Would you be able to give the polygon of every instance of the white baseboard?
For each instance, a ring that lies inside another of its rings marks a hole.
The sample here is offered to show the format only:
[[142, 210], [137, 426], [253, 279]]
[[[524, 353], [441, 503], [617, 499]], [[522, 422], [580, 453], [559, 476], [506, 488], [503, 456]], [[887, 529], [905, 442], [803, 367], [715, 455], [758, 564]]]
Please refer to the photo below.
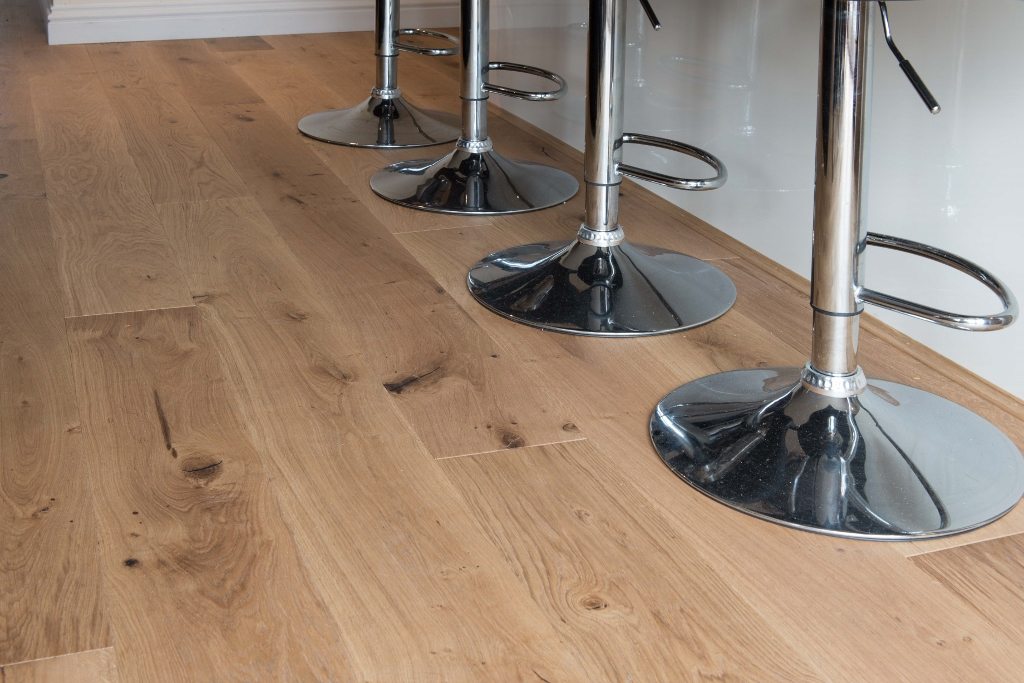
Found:
[[[67, 5], [57, 0], [52, 2], [48, 15], [48, 38], [50, 44], [67, 44], [223, 37], [370, 30], [374, 24], [374, 0], [144, 0]], [[402, 4], [401, 21], [402, 27], [432, 27], [457, 25], [459, 20], [458, 0], [406, 0]]]

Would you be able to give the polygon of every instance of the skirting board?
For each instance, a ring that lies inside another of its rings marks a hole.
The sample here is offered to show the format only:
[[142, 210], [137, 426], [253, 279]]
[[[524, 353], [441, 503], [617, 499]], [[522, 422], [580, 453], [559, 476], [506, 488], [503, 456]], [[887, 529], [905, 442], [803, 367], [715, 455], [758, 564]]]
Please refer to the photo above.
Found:
[[[80, 4], [69, 5], [55, 0], [48, 12], [48, 40], [51, 45], [66, 44], [225, 37], [370, 30], [374, 25], [374, 0], [143, 0], [86, 5]], [[457, 25], [459, 20], [458, 0], [406, 0], [402, 4], [401, 21], [402, 27], [432, 27]]]

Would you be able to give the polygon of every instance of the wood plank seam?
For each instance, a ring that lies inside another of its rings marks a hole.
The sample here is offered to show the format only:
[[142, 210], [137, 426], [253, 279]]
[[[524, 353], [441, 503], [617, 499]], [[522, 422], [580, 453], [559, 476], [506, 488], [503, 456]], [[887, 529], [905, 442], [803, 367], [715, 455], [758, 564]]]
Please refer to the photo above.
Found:
[[0, 674], [6, 668], [51, 660], [63, 657], [88, 654], [115, 649], [112, 645], [111, 646], [97, 647], [84, 650], [69, 652], [31, 659], [13, 662], [9, 662], [0, 664]]
[[[94, 318], [102, 318], [111, 316], [115, 316], [133, 313], [143, 313], [159, 311], [168, 311], [197, 308], [195, 303], [190, 305], [172, 306], [157, 307], [138, 309], [131, 309], [120, 311], [115, 311], [77, 315], [64, 315], [63, 319], [67, 321]], [[194, 300], [199, 295], [193, 295]]]
[[525, 456], [530, 449], [569, 443], [575, 443], [588, 440], [588, 437], [581, 435], [580, 437], [548, 441], [543, 443], [532, 443], [520, 446], [504, 448], [499, 448], [469, 453], [440, 456], [433, 458], [437, 461], [448, 461], [457, 460], [465, 458], [474, 458], [480, 456], [493, 456], [500, 453], [515, 454], [521, 453]]

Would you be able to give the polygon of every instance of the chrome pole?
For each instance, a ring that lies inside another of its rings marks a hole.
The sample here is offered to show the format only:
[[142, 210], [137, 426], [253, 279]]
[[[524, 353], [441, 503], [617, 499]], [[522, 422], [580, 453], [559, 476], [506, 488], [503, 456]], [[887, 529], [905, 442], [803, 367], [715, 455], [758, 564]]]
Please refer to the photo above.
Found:
[[590, 0], [590, 24], [588, 36], [586, 117], [584, 167], [584, 177], [586, 188], [586, 219], [580, 229], [579, 240], [589, 244], [609, 246], [623, 242], [623, 231], [618, 222], [620, 188], [623, 177], [618, 170], [622, 155], [626, 10], [626, 0]]
[[396, 46], [395, 36], [399, 26], [399, 0], [377, 0], [375, 7], [375, 39], [377, 63], [377, 79], [376, 86], [373, 90], [373, 95], [382, 99], [391, 99], [400, 96], [400, 91], [397, 84], [397, 59], [399, 51]]
[[458, 143], [460, 147], [481, 151], [492, 148], [488, 139], [487, 120], [488, 93], [485, 89], [485, 76], [488, 68], [489, 56], [489, 8], [490, 4], [488, 0], [461, 0], [461, 91], [460, 96], [462, 100], [462, 137]]
[[825, 2], [821, 36], [812, 254], [811, 301], [813, 312], [813, 327], [810, 371], [829, 376], [851, 376], [857, 373], [856, 353], [859, 317], [864, 305], [857, 299], [857, 288], [862, 279], [862, 247], [866, 237], [865, 182], [866, 127], [869, 116], [868, 88], [871, 70], [871, 30], [872, 4], [867, 2], [839, 0]]

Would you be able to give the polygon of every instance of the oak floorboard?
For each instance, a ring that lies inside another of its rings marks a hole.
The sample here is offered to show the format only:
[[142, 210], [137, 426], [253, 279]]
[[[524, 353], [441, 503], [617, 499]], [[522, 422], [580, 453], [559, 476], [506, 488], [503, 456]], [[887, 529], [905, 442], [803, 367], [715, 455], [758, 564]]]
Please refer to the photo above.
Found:
[[626, 476], [714, 568], [729, 579], [730, 587], [745, 598], [798, 652], [815, 653], [812, 662], [827, 679], [841, 681], [958, 681], [963, 680], [1014, 681], [1024, 666], [1024, 648], [1013, 634], [990, 624], [888, 544], [848, 540], [806, 533], [757, 520], [728, 508], [687, 486], [669, 471], [648, 445], [647, 422], [627, 414], [586, 425], [596, 455], [588, 461], [595, 473], [612, 472]]
[[137, 44], [90, 45], [89, 52], [106, 95], [121, 124], [129, 153], [153, 202], [159, 204], [174, 201], [192, 201], [245, 196], [248, 192], [238, 175], [208, 134], [187, 103], [177, 92], [149, 74], [146, 46]]
[[113, 648], [103, 648], [10, 665], [0, 666], [0, 683], [119, 683], [120, 679], [117, 668], [116, 655]]
[[35, 126], [29, 84], [30, 73], [25, 67], [22, 55], [24, 51], [23, 44], [24, 35], [30, 31], [26, 24], [25, 1], [7, 2], [0, 4], [0, 91], [3, 95], [3, 106], [0, 106], [0, 140], [6, 145], [13, 140], [35, 140]]
[[937, 581], [962, 599], [964, 606], [991, 624], [993, 628], [1009, 633], [1018, 643], [1024, 643], [1024, 623], [1021, 619], [1020, 606], [1024, 599], [1024, 534], [1019, 534], [913, 557], [912, 562]]
[[95, 76], [77, 75], [59, 75], [32, 78], [32, 97], [36, 115], [40, 153], [63, 286], [67, 316], [79, 316], [191, 305], [191, 300], [139, 173], [128, 152], [124, 136]]
[[[41, 164], [39, 158], [36, 139], [13, 139], [4, 140], [0, 137], [0, 201], [15, 198], [46, 197]], [[3, 92], [3, 83], [0, 83], [0, 92]]]
[[49, 233], [45, 201], [40, 199], [0, 200], [0, 436], [0, 663], [15, 662], [110, 645], [109, 627], [102, 598], [97, 528], [87, 482], [89, 469], [83, 455], [82, 433], [63, 331], [63, 313], [56, 273], [56, 255]]
[[757, 681], [825, 680], [798, 650], [785, 642], [759, 613], [683, 537], [621, 474], [595, 468], [593, 447], [588, 441], [526, 449], [515, 457], [480, 458], [476, 456], [445, 461], [442, 467], [459, 488], [505, 558], [566, 639], [580, 643], [589, 681], [659, 681], [666, 682], [716, 680]]
[[215, 106], [260, 103], [262, 99], [221, 64], [221, 56], [203, 41], [189, 40], [174, 40], [146, 43], [145, 48], [155, 57], [154, 61], [163, 76], [177, 83], [194, 83], [202, 86], [189, 90], [189, 103], [194, 106]]
[[[573, 423], [571, 409], [562, 406], [534, 381], [524, 381], [524, 375], [465, 314], [335, 175], [329, 172], [304, 142], [264, 103], [194, 107], [218, 145], [240, 172], [261, 207], [285, 241], [315, 277], [333, 302], [335, 312], [351, 322], [350, 343], [365, 346], [367, 361], [381, 385], [392, 387], [392, 399], [435, 458], [448, 457], [582, 438], [578, 431], [565, 426]], [[192, 101], [191, 93], [208, 86], [196, 80], [183, 80], [176, 85]], [[217, 74], [212, 82], [225, 83], [229, 75]]]
[[232, 52], [262, 50], [271, 50], [275, 48], [260, 36], [242, 36], [240, 37], [231, 37], [207, 39], [204, 41], [209, 48], [218, 52]]
[[326, 680], [349, 678], [347, 648], [340, 630], [312, 585], [270, 486], [271, 478], [261, 453], [246, 436], [245, 417], [236, 410], [223, 366], [200, 310], [189, 308], [68, 319], [67, 326], [87, 447], [90, 482], [96, 496], [105, 591], [122, 676], [128, 681], [181, 681]]
[[363, 347], [349, 343], [351, 319], [338, 315], [318, 273], [308, 271], [255, 203], [247, 199], [161, 206], [162, 214], [180, 251], [200, 308], [217, 335], [204, 343], [215, 344], [230, 365], [250, 434], [275, 469], [274, 483], [305, 561], [349, 643], [353, 680], [406, 681], [584, 680], [574, 659], [575, 645], [559, 637], [473, 521], [458, 494], [405, 423], [389, 393], [363, 361]]

